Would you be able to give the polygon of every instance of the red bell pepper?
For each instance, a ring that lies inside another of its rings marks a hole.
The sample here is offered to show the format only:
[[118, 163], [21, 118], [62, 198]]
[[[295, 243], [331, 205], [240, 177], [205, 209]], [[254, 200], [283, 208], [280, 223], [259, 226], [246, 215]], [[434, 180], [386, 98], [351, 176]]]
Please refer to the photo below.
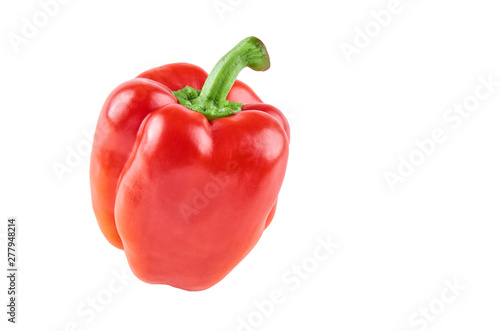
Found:
[[101, 231], [111, 244], [123, 250], [134, 274], [144, 282], [166, 284], [186, 290], [201, 290], [209, 288], [221, 280], [251, 251], [274, 216], [278, 194], [284, 178], [289, 152], [289, 125], [283, 114], [273, 106], [264, 104], [248, 86], [236, 79], [239, 72], [246, 67], [261, 71], [268, 70], [270, 63], [266, 48], [258, 38], [250, 37], [241, 42], [221, 59], [209, 75], [200, 67], [185, 63], [170, 64], [149, 70], [116, 88], [107, 99], [99, 116], [91, 156], [90, 179], [93, 208]]

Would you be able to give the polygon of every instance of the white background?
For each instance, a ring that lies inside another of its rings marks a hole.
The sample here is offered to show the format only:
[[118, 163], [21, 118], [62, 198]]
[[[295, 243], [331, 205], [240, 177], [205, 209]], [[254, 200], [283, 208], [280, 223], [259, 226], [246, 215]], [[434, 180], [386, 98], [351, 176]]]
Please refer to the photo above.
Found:
[[[455, 127], [443, 118], [450, 108], [467, 100], [473, 103], [480, 76], [500, 82], [500, 57], [498, 5], [492, 0], [457, 1], [401, 0], [398, 11], [383, 28], [370, 13], [387, 9], [391, 1], [308, 1], [220, 0], [232, 9], [219, 13], [212, 0], [184, 1], [68, 1], [16, 52], [8, 36], [21, 35], [23, 26], [42, 10], [37, 0], [1, 2], [0, 121], [1, 188], [0, 201], [2, 267], [6, 262], [6, 217], [17, 216], [19, 224], [19, 268], [18, 325], [6, 322], [7, 279], [0, 281], [1, 330], [71, 331], [75, 324], [81, 330], [380, 330], [389, 331], [434, 330], [499, 330], [500, 276], [499, 208], [500, 194], [499, 122], [500, 90], [499, 86]], [[253, 34], [266, 43], [273, 64], [268, 72], [243, 71], [238, 78], [249, 84], [266, 103], [272, 104], [286, 112], [291, 126], [290, 160], [275, 219], [253, 251], [223, 281], [205, 292], [188, 292], [162, 285], [151, 286], [131, 277], [123, 252], [109, 245], [100, 232], [91, 208], [87, 154], [60, 181], [52, 168], [55, 163], [64, 163], [69, 150], [89, 144], [83, 133], [94, 129], [104, 99], [116, 86], [150, 68], [172, 62], [191, 62], [209, 71], [219, 58], [239, 41]], [[430, 138], [434, 129], [442, 130], [448, 139], [435, 145], [414, 170], [391, 189], [384, 174], [398, 174], [401, 158], [422, 156], [415, 142]], [[312, 258], [318, 241], [331, 239], [341, 245], [316, 267]], [[305, 261], [313, 270], [294, 286], [282, 278]], [[264, 317], [253, 301], [264, 302], [277, 290], [285, 297]], [[354, 46], [360, 46], [349, 62], [340, 47], [346, 43]], [[360, 45], [359, 29], [372, 28], [368, 45]], [[88, 300], [98, 296], [99, 311], [89, 312]], [[109, 283], [120, 289], [109, 298]], [[129, 278], [116, 283], [116, 272]], [[459, 283], [458, 289], [448, 290], [450, 283]], [[250, 320], [256, 326], [242, 326]]]

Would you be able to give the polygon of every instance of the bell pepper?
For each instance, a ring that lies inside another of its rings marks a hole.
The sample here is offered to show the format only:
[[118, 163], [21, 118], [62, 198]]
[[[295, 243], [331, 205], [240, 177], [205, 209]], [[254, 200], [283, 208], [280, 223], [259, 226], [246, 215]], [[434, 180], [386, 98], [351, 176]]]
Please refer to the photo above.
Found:
[[255, 37], [249, 37], [240, 42], [219, 61], [209, 75], [200, 67], [186, 63], [169, 64], [146, 71], [135, 78], [118, 86], [105, 101], [98, 120], [91, 154], [90, 181], [93, 209], [101, 231], [111, 244], [123, 250], [133, 273], [145, 283], [164, 284], [190, 291], [204, 290], [219, 282], [251, 251], [274, 216], [278, 196], [285, 174], [289, 151], [290, 128], [285, 116], [276, 108], [263, 102], [250, 87], [235, 78], [245, 66], [260, 72], [270, 68], [269, 56], [263, 43]]

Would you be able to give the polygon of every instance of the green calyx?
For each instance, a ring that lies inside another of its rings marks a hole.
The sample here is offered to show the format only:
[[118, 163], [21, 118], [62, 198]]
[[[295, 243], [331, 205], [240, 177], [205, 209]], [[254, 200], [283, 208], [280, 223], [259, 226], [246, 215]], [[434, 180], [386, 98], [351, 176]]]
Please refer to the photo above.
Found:
[[257, 71], [266, 71], [270, 66], [270, 60], [266, 49], [264, 45], [258, 38], [252, 37], [248, 37], [237, 44], [234, 48], [221, 58], [209, 75], [201, 91], [188, 86], [180, 90], [172, 92], [181, 104], [187, 108], [202, 114], [210, 121], [216, 119], [226, 117], [234, 114], [240, 111], [243, 104], [231, 102], [226, 99], [240, 71], [246, 67], [250, 68]]
[[178, 99], [179, 103], [187, 108], [205, 115], [209, 121], [214, 119], [226, 117], [234, 114], [237, 112], [241, 111], [242, 103], [236, 103], [225, 100], [220, 107], [214, 100], [206, 99], [203, 103], [200, 97], [202, 90], [197, 90], [189, 86], [187, 86], [180, 90], [173, 92], [174, 96]]

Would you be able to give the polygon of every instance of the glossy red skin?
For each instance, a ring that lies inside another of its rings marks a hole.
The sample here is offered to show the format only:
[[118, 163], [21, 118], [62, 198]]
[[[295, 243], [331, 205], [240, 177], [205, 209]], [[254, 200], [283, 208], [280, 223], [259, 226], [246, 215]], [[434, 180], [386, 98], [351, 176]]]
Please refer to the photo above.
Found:
[[179, 104], [171, 92], [189, 86], [201, 90], [208, 75], [204, 70], [191, 64], [176, 63], [149, 70], [114, 90], [105, 102], [98, 121], [91, 158], [90, 177], [93, 208], [101, 230], [110, 243], [124, 250], [132, 270], [144, 282], [166, 284], [187, 290], [201, 290], [211, 287], [222, 279], [249, 253], [273, 218], [278, 195], [286, 170], [290, 132], [288, 122], [282, 113], [274, 107], [263, 103], [249, 87], [237, 80], [226, 99], [244, 104], [242, 111], [228, 117], [209, 121], [201, 114], [190, 110]]

